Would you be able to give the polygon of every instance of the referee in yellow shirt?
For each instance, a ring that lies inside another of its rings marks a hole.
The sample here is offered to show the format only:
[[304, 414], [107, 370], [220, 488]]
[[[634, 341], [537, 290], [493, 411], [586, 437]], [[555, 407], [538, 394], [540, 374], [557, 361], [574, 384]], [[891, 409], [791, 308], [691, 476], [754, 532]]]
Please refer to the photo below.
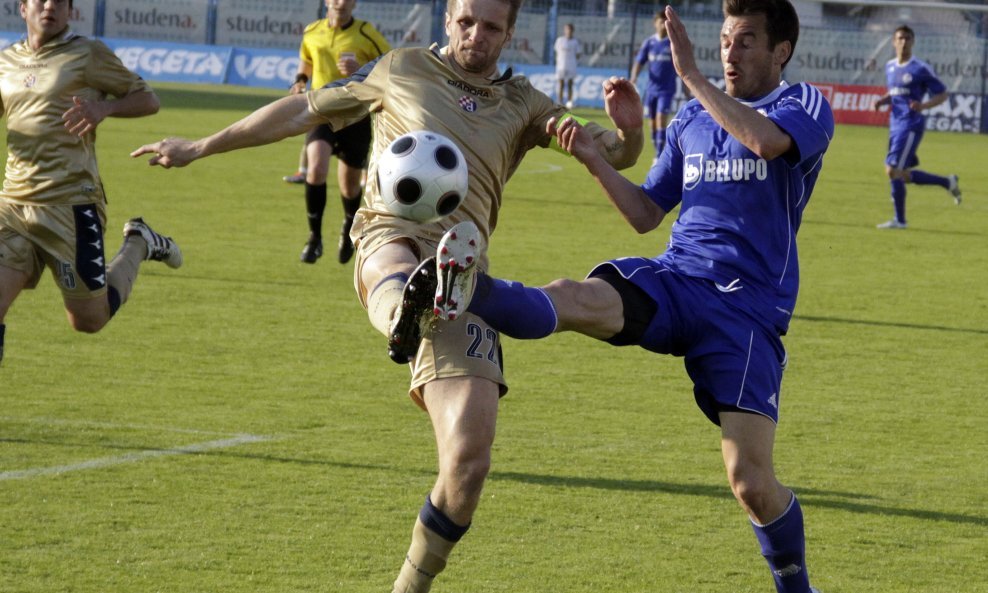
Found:
[[[322, 225], [327, 199], [326, 182], [331, 154], [338, 156], [337, 177], [345, 216], [339, 241], [338, 258], [340, 263], [347, 263], [353, 255], [353, 245], [349, 237], [354, 215], [361, 204], [362, 186], [372, 135], [371, 123], [368, 117], [355, 124], [335, 131], [327, 125], [320, 125], [307, 133], [305, 150], [308, 166], [305, 177], [305, 197], [310, 235], [301, 255], [301, 262], [313, 264], [323, 255]], [[327, 11], [326, 18], [312, 23], [305, 29], [300, 49], [300, 66], [289, 94], [305, 93], [308, 82], [313, 90], [354, 73], [362, 66], [389, 51], [391, 46], [372, 24], [353, 17], [356, 0], [325, 0]]]

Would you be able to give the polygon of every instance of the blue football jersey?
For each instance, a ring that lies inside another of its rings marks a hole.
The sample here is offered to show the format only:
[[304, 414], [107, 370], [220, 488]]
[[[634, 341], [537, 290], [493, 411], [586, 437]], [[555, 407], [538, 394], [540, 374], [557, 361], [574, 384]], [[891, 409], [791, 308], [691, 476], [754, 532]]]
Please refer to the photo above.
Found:
[[676, 74], [672, 59], [670, 40], [666, 38], [661, 40], [657, 35], [653, 35], [644, 41], [636, 56], [636, 62], [641, 65], [648, 64], [648, 88], [652, 91], [674, 93], [676, 89]]
[[886, 74], [888, 91], [891, 99], [890, 128], [893, 131], [908, 129], [923, 129], [925, 125], [925, 118], [921, 112], [910, 109], [909, 105], [910, 101], [922, 101], [928, 95], [933, 96], [945, 91], [946, 87], [926, 62], [913, 57], [906, 64], [898, 65], [896, 58], [886, 63]]
[[796, 236], [804, 210], [821, 169], [823, 156], [835, 131], [831, 107], [817, 88], [805, 83], [790, 85], [784, 83], [762, 99], [741, 102], [763, 113], [791, 137], [794, 144], [790, 153], [766, 162], [725, 131], [694, 98], [682, 107], [667, 130], [667, 146], [641, 187], [652, 200], [667, 212], [680, 205], [679, 217], [672, 226], [669, 244], [659, 260], [680, 273], [713, 280], [725, 291], [743, 292], [746, 302], [770, 319], [782, 333], [787, 330], [797, 295], [799, 281]]

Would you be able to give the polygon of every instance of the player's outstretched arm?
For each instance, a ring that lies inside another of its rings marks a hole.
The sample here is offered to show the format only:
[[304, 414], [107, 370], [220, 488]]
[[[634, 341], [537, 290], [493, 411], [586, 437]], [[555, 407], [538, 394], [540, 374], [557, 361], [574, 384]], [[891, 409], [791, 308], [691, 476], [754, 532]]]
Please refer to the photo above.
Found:
[[693, 49], [685, 27], [675, 11], [670, 5], [665, 8], [666, 24], [675, 69], [693, 97], [697, 99], [720, 126], [750, 150], [766, 160], [771, 160], [786, 153], [792, 147], [792, 139], [769, 119], [731, 97], [708, 81], [696, 65]]
[[657, 227], [665, 217], [665, 212], [648, 197], [641, 188], [624, 177], [615, 169], [597, 149], [591, 136], [578, 122], [570, 117], [558, 123], [551, 118], [547, 126], [547, 131], [556, 135], [559, 145], [579, 161], [584, 164], [611, 201], [633, 228], [639, 233], [645, 233]]
[[149, 160], [149, 165], [158, 165], [166, 168], [183, 167], [194, 161], [211, 155], [254, 146], [269, 144], [307, 131], [323, 121], [308, 110], [308, 102], [305, 95], [300, 94], [285, 97], [259, 109], [241, 120], [210, 136], [195, 141], [178, 138], [170, 138], [142, 146], [131, 153], [132, 158], [147, 154], [153, 155]]
[[635, 85], [625, 78], [612, 77], [603, 83], [605, 110], [616, 128], [600, 136], [596, 142], [597, 151], [614, 167], [620, 170], [634, 165], [642, 150], [644, 142], [643, 127], [643, 106]]
[[66, 130], [73, 135], [82, 136], [94, 130], [107, 117], [115, 117], [130, 118], [151, 115], [159, 111], [160, 103], [155, 93], [148, 91], [137, 91], [119, 98], [94, 101], [72, 96], [73, 104], [62, 116]]

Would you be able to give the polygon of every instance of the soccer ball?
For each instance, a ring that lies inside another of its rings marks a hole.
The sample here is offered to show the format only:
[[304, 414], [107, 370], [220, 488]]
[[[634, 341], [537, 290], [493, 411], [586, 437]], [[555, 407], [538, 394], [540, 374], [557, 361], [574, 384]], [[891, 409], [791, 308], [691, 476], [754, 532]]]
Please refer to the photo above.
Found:
[[450, 214], [461, 204], [467, 193], [468, 180], [466, 160], [457, 145], [441, 134], [429, 131], [415, 131], [397, 137], [380, 156], [377, 162], [377, 181], [381, 196], [387, 209], [399, 217], [420, 222], [434, 222]]

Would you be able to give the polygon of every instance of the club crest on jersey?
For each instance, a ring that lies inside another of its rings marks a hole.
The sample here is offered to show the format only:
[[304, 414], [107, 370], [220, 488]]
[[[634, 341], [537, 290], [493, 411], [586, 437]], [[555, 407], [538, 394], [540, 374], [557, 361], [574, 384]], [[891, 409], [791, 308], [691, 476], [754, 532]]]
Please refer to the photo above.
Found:
[[460, 97], [458, 101], [459, 106], [466, 112], [473, 113], [477, 111], [478, 106], [476, 101], [470, 96], [465, 95]]
[[25, 88], [30, 88], [34, 87], [37, 82], [37, 78], [35, 74], [29, 73], [24, 79], [23, 83]]
[[690, 190], [694, 189], [701, 179], [701, 173], [703, 169], [703, 154], [692, 154], [686, 156], [684, 161], [683, 180], [684, 190]]

